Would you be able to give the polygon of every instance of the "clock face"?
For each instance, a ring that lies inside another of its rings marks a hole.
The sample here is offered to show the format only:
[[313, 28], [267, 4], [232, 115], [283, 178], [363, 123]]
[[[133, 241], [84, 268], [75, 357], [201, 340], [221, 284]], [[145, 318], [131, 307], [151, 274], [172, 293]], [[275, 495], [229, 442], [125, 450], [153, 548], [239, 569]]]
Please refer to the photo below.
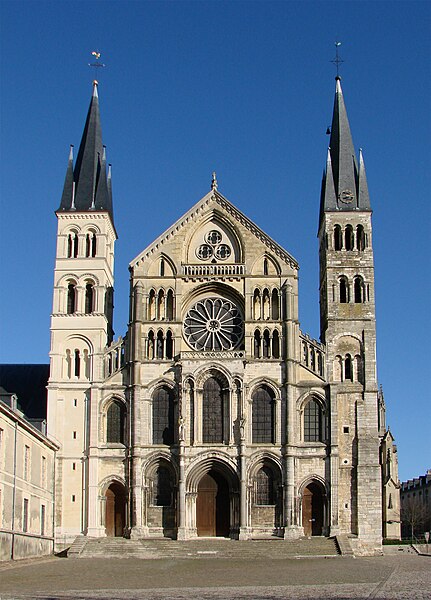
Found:
[[352, 191], [347, 189], [340, 192], [339, 196], [339, 200], [344, 203], [349, 204], [354, 201], [354, 195]]
[[231, 350], [237, 347], [243, 338], [243, 320], [239, 310], [231, 301], [218, 297], [212, 297], [198, 301], [187, 313], [184, 323], [184, 335], [189, 345], [196, 350], [205, 351], [214, 351]]

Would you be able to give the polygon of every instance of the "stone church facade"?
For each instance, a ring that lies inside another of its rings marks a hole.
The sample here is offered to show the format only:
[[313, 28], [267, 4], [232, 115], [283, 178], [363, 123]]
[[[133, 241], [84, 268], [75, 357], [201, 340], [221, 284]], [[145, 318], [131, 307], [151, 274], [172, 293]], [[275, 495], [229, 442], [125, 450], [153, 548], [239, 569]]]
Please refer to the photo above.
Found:
[[337, 81], [330, 144], [322, 186], [319, 229], [321, 338], [315, 341], [300, 329], [298, 314], [298, 262], [219, 192], [214, 173], [210, 191], [130, 263], [130, 315], [127, 335], [114, 341], [112, 330], [114, 246], [117, 236], [113, 219], [110, 169], [102, 142], [97, 85], [96, 81], [76, 162], [71, 149], [58, 219], [48, 394], [48, 435], [61, 445], [57, 455], [55, 532], [58, 547], [70, 544], [77, 535], [143, 537], [164, 536], [188, 539], [198, 536], [225, 536], [243, 540], [258, 536], [290, 537], [349, 534], [358, 553], [375, 553], [382, 548], [382, 484], [380, 445], [386, 430], [377, 386], [374, 281], [371, 212], [363, 158], [356, 160], [339, 77]]

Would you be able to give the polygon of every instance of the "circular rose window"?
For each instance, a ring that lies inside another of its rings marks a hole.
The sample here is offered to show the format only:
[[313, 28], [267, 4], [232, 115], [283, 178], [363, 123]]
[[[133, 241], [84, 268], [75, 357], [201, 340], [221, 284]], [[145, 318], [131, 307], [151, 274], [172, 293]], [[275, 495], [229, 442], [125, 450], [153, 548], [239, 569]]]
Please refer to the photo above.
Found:
[[196, 350], [211, 351], [231, 350], [238, 346], [243, 336], [242, 318], [240, 313], [236, 306], [230, 301], [222, 298], [207, 298], [196, 303], [187, 313], [184, 323], [184, 334], [186, 339], [190, 346]]

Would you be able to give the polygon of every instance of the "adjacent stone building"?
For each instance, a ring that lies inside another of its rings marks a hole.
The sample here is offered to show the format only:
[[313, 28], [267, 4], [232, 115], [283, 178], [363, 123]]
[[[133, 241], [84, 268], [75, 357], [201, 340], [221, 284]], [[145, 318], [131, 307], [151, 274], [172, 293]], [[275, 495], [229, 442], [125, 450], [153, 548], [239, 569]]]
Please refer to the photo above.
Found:
[[16, 559], [51, 554], [54, 549], [54, 504], [55, 456], [58, 446], [30, 422], [19, 408], [17, 395], [0, 388], [0, 560]]
[[[186, 539], [198, 536], [226, 536], [243, 539], [259, 536], [297, 537], [301, 536], [349, 534], [357, 554], [381, 551], [382, 527], [382, 496], [381, 443], [389, 444], [391, 436], [385, 430], [377, 382], [373, 244], [370, 200], [362, 154], [356, 159], [340, 81], [337, 76], [330, 142], [322, 185], [319, 227], [321, 337], [317, 341], [301, 330], [298, 317], [298, 262], [219, 192], [214, 173], [210, 191], [130, 263], [130, 319], [126, 336], [112, 339], [114, 245], [117, 238], [112, 211], [111, 176], [102, 142], [97, 82], [94, 89], [76, 162], [71, 149], [58, 220], [48, 395], [48, 435], [61, 446], [57, 458], [55, 532], [57, 547], [71, 543], [79, 533], [91, 536], [168, 536]], [[383, 478], [384, 489], [389, 480], [394, 503], [398, 478], [388, 473]]]
[[402, 532], [403, 538], [410, 539], [413, 535], [417, 537], [423, 537], [425, 532], [431, 532], [431, 469], [428, 469], [425, 475], [420, 476], [401, 483], [401, 494], [400, 492], [401, 504]]

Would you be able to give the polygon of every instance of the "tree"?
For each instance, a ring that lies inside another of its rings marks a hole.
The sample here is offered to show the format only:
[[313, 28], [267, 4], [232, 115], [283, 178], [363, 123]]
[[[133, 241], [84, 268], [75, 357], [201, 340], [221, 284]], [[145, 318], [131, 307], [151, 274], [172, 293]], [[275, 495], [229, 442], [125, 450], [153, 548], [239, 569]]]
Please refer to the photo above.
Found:
[[431, 516], [431, 512], [428, 506], [423, 501], [422, 497], [418, 496], [412, 496], [402, 499], [401, 514], [401, 519], [403, 527], [403, 534], [405, 534], [407, 527], [412, 540], [415, 534], [420, 535], [424, 532], [426, 524], [429, 527]]

